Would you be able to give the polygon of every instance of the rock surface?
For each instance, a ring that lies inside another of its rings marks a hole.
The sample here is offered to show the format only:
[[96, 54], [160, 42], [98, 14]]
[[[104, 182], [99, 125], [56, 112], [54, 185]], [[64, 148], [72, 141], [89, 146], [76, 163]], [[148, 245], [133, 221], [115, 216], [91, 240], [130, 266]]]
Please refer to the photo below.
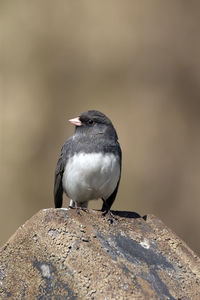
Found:
[[141, 218], [136, 213], [116, 212], [117, 220], [102, 216], [101, 212], [90, 210], [88, 212], [82, 211], [80, 216], [74, 209], [45, 209], [35, 215], [16, 231], [16, 232], [0, 250], [0, 299], [140, 299], [200, 299], [200, 260], [188, 246], [182, 241], [158, 219], [151, 215]]

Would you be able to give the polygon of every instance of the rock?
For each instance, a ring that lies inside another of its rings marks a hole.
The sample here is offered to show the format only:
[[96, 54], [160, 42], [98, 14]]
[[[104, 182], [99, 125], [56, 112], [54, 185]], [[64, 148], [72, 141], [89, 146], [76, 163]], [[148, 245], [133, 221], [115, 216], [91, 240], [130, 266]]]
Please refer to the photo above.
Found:
[[200, 260], [188, 246], [158, 219], [152, 215], [142, 218], [138, 214], [127, 212], [114, 212], [118, 219], [112, 219], [108, 216], [102, 217], [101, 212], [92, 210], [86, 212], [81, 210], [81, 215], [77, 214], [76, 210], [70, 209], [45, 209], [36, 214], [22, 226], [18, 230], [0, 250], [0, 299], [199, 299], [200, 291]]

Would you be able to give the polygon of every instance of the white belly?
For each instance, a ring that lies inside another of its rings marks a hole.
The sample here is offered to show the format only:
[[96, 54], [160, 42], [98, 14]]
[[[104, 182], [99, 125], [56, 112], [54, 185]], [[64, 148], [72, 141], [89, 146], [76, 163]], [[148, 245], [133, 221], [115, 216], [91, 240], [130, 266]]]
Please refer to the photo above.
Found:
[[114, 191], [118, 182], [120, 175], [120, 169], [119, 158], [117, 158], [111, 153], [104, 155], [100, 153], [94, 153], [88, 154], [82, 153], [78, 153], [69, 159], [66, 165], [65, 170], [63, 176], [63, 186], [64, 190], [70, 199], [79, 203], [87, 201], [94, 199], [102, 198], [106, 200]]

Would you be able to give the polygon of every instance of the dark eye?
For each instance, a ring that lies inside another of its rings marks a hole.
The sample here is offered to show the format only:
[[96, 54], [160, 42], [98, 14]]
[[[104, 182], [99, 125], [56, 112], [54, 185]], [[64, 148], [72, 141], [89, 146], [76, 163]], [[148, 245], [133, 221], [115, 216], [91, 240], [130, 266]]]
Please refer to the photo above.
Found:
[[88, 122], [89, 125], [91, 125], [95, 122], [93, 120], [89, 119]]

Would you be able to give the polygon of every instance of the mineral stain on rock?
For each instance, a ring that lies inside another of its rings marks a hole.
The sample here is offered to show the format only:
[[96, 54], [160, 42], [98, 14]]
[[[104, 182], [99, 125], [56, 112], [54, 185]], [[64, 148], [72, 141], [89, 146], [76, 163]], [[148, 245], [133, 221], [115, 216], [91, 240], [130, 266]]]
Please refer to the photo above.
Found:
[[[107, 253], [109, 253], [110, 257], [116, 261], [117, 261], [117, 258], [122, 257], [132, 264], [134, 269], [137, 264], [137, 272], [138, 276], [149, 282], [152, 287], [160, 298], [161, 299], [166, 299], [167, 296], [171, 300], [176, 300], [170, 293], [165, 283], [162, 281], [157, 272], [160, 269], [164, 270], [169, 269], [174, 269], [173, 265], [160, 253], [157, 252], [156, 249], [150, 249], [149, 247], [145, 247], [140, 244], [132, 239], [131, 239], [120, 234], [115, 235], [110, 235], [105, 238], [99, 234], [97, 235], [102, 245], [106, 250]], [[148, 267], [148, 272], [144, 272], [142, 267], [145, 263]], [[130, 269], [126, 268], [124, 264], [124, 269], [127, 272], [131, 272]]]
[[73, 292], [68, 286], [67, 284], [61, 281], [58, 277], [59, 272], [57, 270], [53, 265], [48, 262], [40, 261], [39, 261], [35, 258], [33, 265], [40, 273], [43, 279], [38, 287], [38, 298], [36, 299], [42, 299], [40, 300], [49, 299], [55, 297], [55, 299], [73, 299], [71, 300], [77, 299]]

